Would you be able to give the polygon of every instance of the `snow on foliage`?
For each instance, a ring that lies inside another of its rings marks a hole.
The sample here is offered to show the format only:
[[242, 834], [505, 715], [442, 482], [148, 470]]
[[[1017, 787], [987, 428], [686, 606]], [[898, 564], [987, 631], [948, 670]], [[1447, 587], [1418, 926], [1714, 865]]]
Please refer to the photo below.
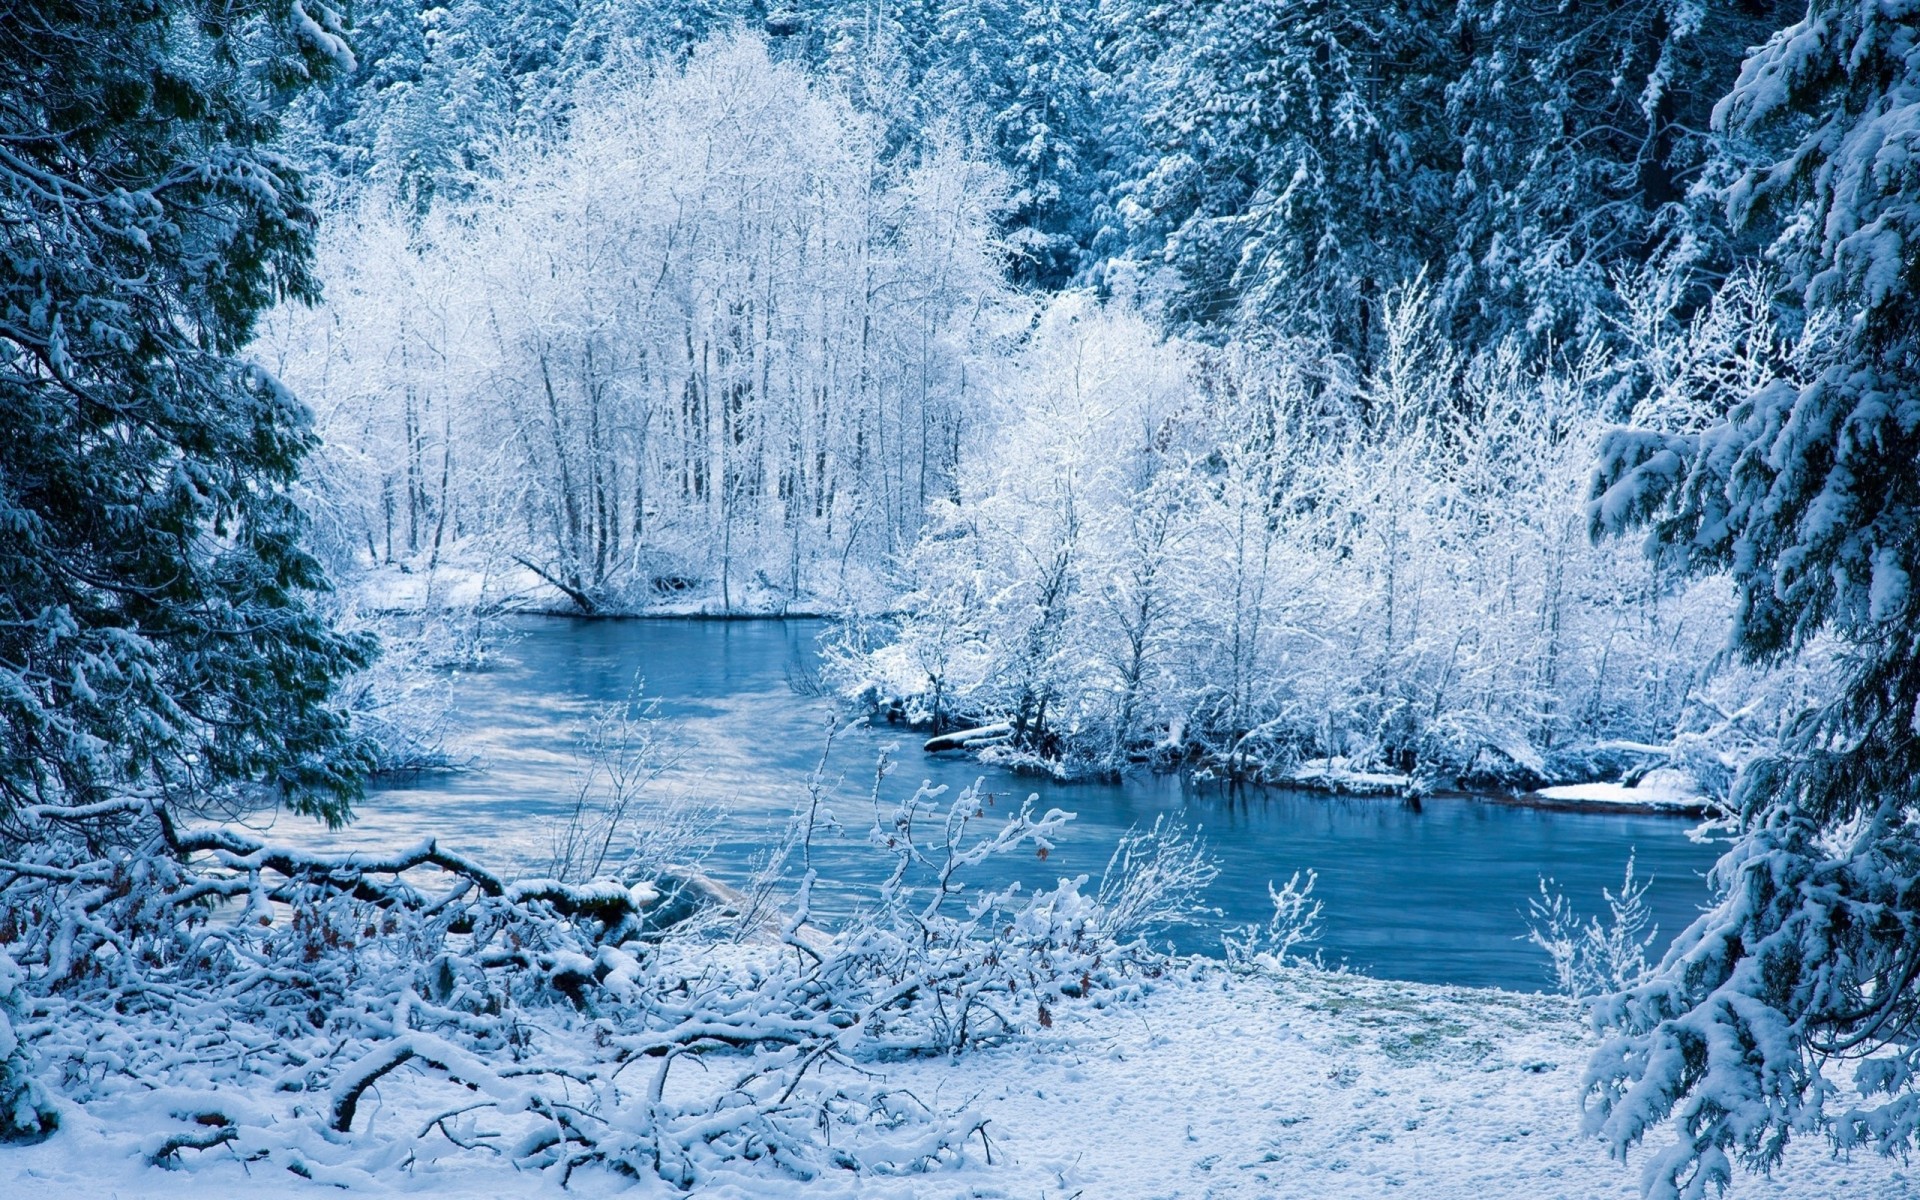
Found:
[[[1595, 1019], [1608, 1037], [1588, 1072], [1591, 1126], [1622, 1150], [1667, 1125], [1673, 1140], [1657, 1148], [1644, 1177], [1652, 1194], [1698, 1196], [1729, 1183], [1736, 1159], [1761, 1168], [1777, 1161], [1791, 1137], [1825, 1131], [1837, 1145], [1905, 1154], [1920, 1136], [1920, 905], [1920, 816], [1912, 783], [1920, 774], [1920, 606], [1905, 582], [1920, 565], [1920, 327], [1914, 318], [1914, 234], [1920, 234], [1920, 39], [1911, 5], [1818, 4], [1750, 59], [1716, 116], [1726, 131], [1752, 143], [1758, 164], [1727, 192], [1736, 220], [1774, 222], [1774, 254], [1819, 340], [1799, 372], [1764, 381], [1692, 432], [1627, 429], [1607, 438], [1591, 510], [1596, 530], [1648, 524], [1651, 547], [1685, 571], [1730, 570], [1738, 598], [1732, 645], [1747, 659], [1774, 662], [1830, 638], [1841, 669], [1831, 697], [1793, 721], [1777, 745], [1743, 763], [1731, 789], [1738, 838], [1712, 874], [1718, 902], [1676, 940], [1653, 975], [1598, 1004]], [[1824, 1069], [1849, 1062], [1858, 1096], [1844, 1099]]]
[[36, 1077], [38, 1066], [32, 1047], [21, 1037], [28, 1001], [22, 985], [25, 974], [4, 947], [0, 949], [0, 1142], [24, 1142], [40, 1140], [57, 1129], [58, 1117]]
[[1553, 983], [1579, 1008], [1597, 996], [1614, 993], [1640, 982], [1648, 972], [1647, 952], [1657, 944], [1658, 932], [1643, 898], [1650, 882], [1636, 879], [1633, 858], [1630, 854], [1620, 890], [1603, 889], [1608, 918], [1583, 917], [1550, 879], [1540, 879], [1538, 896], [1529, 900], [1529, 940], [1549, 955]]
[[1323, 904], [1311, 896], [1318, 876], [1309, 870], [1303, 879], [1298, 871], [1277, 889], [1269, 882], [1268, 892], [1273, 911], [1266, 923], [1247, 926], [1223, 935], [1223, 945], [1226, 962], [1233, 969], [1243, 972], [1277, 972], [1290, 965], [1298, 965], [1298, 949], [1318, 940]]
[[330, 700], [334, 684], [370, 658], [370, 642], [333, 631], [317, 607], [328, 580], [301, 543], [306, 520], [294, 501], [295, 481], [314, 440], [308, 412], [276, 378], [239, 352], [274, 301], [312, 299], [318, 287], [307, 268], [316, 222], [298, 170], [274, 145], [282, 132], [268, 97], [287, 94], [332, 69], [331, 56], [294, 26], [339, 24], [326, 4], [91, 1], [57, 6], [9, 4], [0, 43], [0, 388], [0, 810], [42, 800], [86, 805], [133, 787], [199, 797], [230, 785], [261, 786], [306, 810], [339, 819], [356, 792], [364, 757]]
[[[1110, 912], [1068, 879], [1051, 891], [974, 893], [968, 871], [992, 856], [1046, 848], [1069, 816], [1027, 808], [992, 827], [973, 788], [944, 804], [925, 786], [899, 805], [877, 805], [867, 839], [893, 869], [864, 910], [833, 936], [808, 925], [811, 871], [777, 924], [751, 914], [661, 927], [662, 893], [647, 880], [506, 880], [430, 842], [387, 855], [299, 853], [224, 829], [178, 829], [163, 807], [137, 802], [86, 811], [44, 806], [22, 816], [36, 836], [9, 844], [0, 875], [9, 950], [0, 960], [0, 1074], [12, 1137], [33, 1136], [38, 1113], [119, 1103], [145, 1093], [157, 1118], [143, 1149], [152, 1164], [190, 1170], [211, 1151], [341, 1184], [477, 1153], [564, 1179], [587, 1166], [695, 1189], [723, 1179], [927, 1171], [965, 1159], [987, 1116], [891, 1088], [868, 1065], [902, 1056], [956, 1053], [1048, 1025], [1060, 1006], [1129, 988], [1138, 963], [1107, 931]], [[1122, 921], [1164, 912], [1157, 880], [1122, 886]], [[94, 838], [106, 822], [131, 837], [103, 854]]]
[[[1156, 337], [1143, 319], [1073, 294], [1053, 301], [1017, 357], [980, 382], [997, 404], [969, 451], [957, 501], [941, 504], [901, 567], [901, 597], [888, 616], [848, 621], [829, 674], [850, 694], [933, 728], [1006, 723], [1008, 736], [983, 756], [1079, 773], [1194, 760], [1218, 775], [1399, 784], [1460, 778], [1517, 782], [1590, 774], [1607, 740], [1665, 741], [1717, 639], [1726, 599], [1714, 585], [1665, 590], [1629, 549], [1585, 543], [1581, 485], [1605, 427], [1605, 397], [1631, 381], [1628, 366], [1597, 347], [1540, 366], [1511, 344], [1466, 360], [1441, 339], [1431, 291], [1417, 285], [1397, 291], [1384, 311], [1384, 347], [1372, 371], [1354, 377], [1320, 341], [1235, 344], [1218, 351]], [[1712, 357], [1728, 332], [1716, 325], [1682, 339], [1694, 360]]]
[[771, 58], [764, 41], [741, 36], [703, 44], [682, 62], [623, 63], [577, 83], [581, 107], [561, 138], [516, 140], [499, 150], [498, 176], [417, 218], [384, 189], [366, 189], [334, 215], [319, 272], [330, 285], [326, 307], [275, 313], [259, 349], [312, 404], [327, 439], [317, 506], [343, 561], [433, 569], [445, 562], [531, 572], [574, 608], [622, 610], [688, 597], [729, 610], [848, 602], [878, 561], [918, 532], [927, 505], [950, 489], [972, 355], [1007, 298], [995, 222], [1007, 181], [953, 139], [931, 142], [914, 162], [887, 158], [882, 129], [822, 82]]

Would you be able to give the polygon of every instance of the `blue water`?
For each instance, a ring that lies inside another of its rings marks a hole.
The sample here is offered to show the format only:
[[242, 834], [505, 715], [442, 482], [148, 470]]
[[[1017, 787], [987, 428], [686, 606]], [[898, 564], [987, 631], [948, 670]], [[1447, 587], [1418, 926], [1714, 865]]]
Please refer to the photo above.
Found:
[[[908, 795], [923, 779], [958, 790], [984, 775], [997, 809], [1037, 792], [1040, 804], [1077, 814], [1045, 862], [1027, 853], [980, 876], [983, 883], [1049, 886], [1062, 875], [1099, 876], [1119, 835], [1169, 813], [1201, 828], [1222, 872], [1206, 899], [1221, 915], [1164, 937], [1180, 951], [1218, 953], [1220, 929], [1267, 918], [1267, 883], [1312, 868], [1324, 907], [1323, 956], [1380, 977], [1533, 991], [1547, 985], [1545, 955], [1525, 942], [1525, 908], [1541, 874], [1552, 876], [1583, 908], [1598, 908], [1602, 886], [1617, 886], [1631, 851], [1664, 938], [1680, 931], [1708, 898], [1703, 876], [1717, 851], [1687, 839], [1688, 821], [1669, 817], [1543, 811], [1469, 799], [1431, 798], [1418, 810], [1399, 800], [1190, 784], [1169, 775], [1106, 783], [1063, 784], [989, 769], [957, 756], [925, 756], [913, 731], [858, 723], [840, 728], [828, 766], [830, 805], [846, 832], [816, 840], [815, 865], [839, 886], [824, 888], [816, 908], [844, 914], [882, 866], [865, 843], [874, 757], [891, 744], [898, 764], [884, 791], [889, 800]], [[680, 764], [645, 793], [645, 806], [688, 795], [719, 810], [705, 869], [737, 884], [787, 825], [817, 762], [834, 702], [797, 693], [788, 680], [808, 674], [821, 624], [811, 621], [582, 620], [531, 618], [518, 621], [497, 668], [455, 679], [456, 739], [480, 758], [480, 769], [389, 782], [368, 794], [356, 823], [334, 841], [370, 845], [429, 835], [507, 869], [538, 870], [551, 850], [553, 827], [570, 805], [578, 730], [595, 705], [626, 698], [638, 674], [679, 746]]]

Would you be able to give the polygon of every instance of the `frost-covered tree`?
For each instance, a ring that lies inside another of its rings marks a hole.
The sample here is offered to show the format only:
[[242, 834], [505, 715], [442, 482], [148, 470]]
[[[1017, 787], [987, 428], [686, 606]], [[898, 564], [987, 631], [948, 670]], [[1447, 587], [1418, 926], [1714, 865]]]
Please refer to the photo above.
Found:
[[[909, 720], [1008, 725], [1019, 748], [1067, 771], [1107, 771], [1186, 756], [1241, 777], [1285, 777], [1311, 758], [1479, 781], [1587, 773], [1608, 739], [1664, 740], [1724, 615], [1725, 595], [1712, 583], [1660, 588], [1630, 547], [1586, 544], [1582, 488], [1619, 370], [1598, 349], [1539, 363], [1514, 341], [1464, 360], [1439, 333], [1440, 313], [1427, 288], [1389, 292], [1373, 370], [1357, 377], [1323, 341], [1282, 339], [1210, 349], [1162, 337], [1139, 314], [1071, 292], [1050, 304], [1029, 335], [975, 385], [993, 402], [970, 422], [957, 489], [908, 559], [892, 638], [878, 644], [863, 624], [861, 649], [835, 664], [851, 693], [899, 702]], [[1683, 354], [1704, 362], [1712, 339], [1706, 322]]]
[[[1613, 1031], [1588, 1073], [1594, 1125], [1623, 1150], [1671, 1120], [1672, 1141], [1649, 1160], [1647, 1182], [1654, 1195], [1698, 1195], [1729, 1180], [1734, 1159], [1762, 1168], [1778, 1159], [1791, 1136], [1825, 1128], [1839, 1147], [1907, 1153], [1920, 1133], [1920, 678], [1920, 403], [1920, 158], [1920, 30], [1909, 7], [1820, 2], [1751, 58], [1716, 116], [1727, 135], [1755, 146], [1762, 161], [1728, 192], [1733, 218], [1779, 231], [1773, 250], [1813, 324], [1825, 315], [1829, 340], [1802, 377], [1773, 380], [1697, 430], [1623, 430], [1607, 440], [1591, 514], [1597, 531], [1648, 524], [1651, 548], [1682, 571], [1730, 571], [1740, 599], [1731, 644], [1748, 659], [1777, 662], [1825, 635], [1838, 641], [1844, 670], [1837, 696], [1792, 728], [1776, 752], [1750, 761], [1735, 783], [1738, 839], [1714, 872], [1719, 902], [1677, 940], [1653, 979], [1602, 1003], [1597, 1017]], [[1846, 1099], [1827, 1072], [1848, 1061], [1858, 1098]]]
[[270, 147], [282, 98], [351, 58], [333, 10], [320, 3], [192, 3], [181, 0], [83, 0], [74, 4], [0, 4], [0, 818], [38, 801], [85, 805], [131, 789], [188, 801], [226, 785], [265, 785], [299, 808], [338, 819], [356, 788], [360, 758], [328, 698], [336, 680], [368, 656], [367, 646], [334, 633], [311, 603], [327, 581], [299, 542], [306, 522], [288, 492], [312, 440], [306, 411], [275, 379], [239, 355], [261, 311], [276, 300], [316, 298], [307, 263], [313, 227], [297, 171]]
[[771, 60], [764, 40], [740, 37], [702, 45], [684, 63], [651, 59], [591, 77], [588, 98], [562, 138], [515, 141], [482, 194], [419, 217], [375, 194], [336, 214], [336, 244], [322, 257], [331, 295], [324, 310], [286, 309], [266, 325], [261, 346], [321, 411], [331, 443], [325, 457], [340, 537], [370, 561], [432, 567], [454, 542], [512, 553], [583, 607], [633, 605], [693, 590], [731, 610], [848, 592], [886, 556], [913, 543], [928, 505], [949, 493], [969, 395], [968, 366], [1007, 293], [994, 217], [1006, 188], [1001, 174], [953, 141], [930, 138], [913, 162], [885, 159], [878, 124], [795, 66]]

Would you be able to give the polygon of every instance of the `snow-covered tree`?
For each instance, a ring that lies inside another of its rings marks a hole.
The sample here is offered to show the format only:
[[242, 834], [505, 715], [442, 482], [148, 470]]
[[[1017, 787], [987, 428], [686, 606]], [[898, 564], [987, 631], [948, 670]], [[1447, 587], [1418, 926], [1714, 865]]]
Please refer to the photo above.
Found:
[[1108, 1], [1101, 6], [1104, 51], [1097, 94], [1111, 176], [1096, 190], [1098, 275], [1128, 263], [1170, 267], [1175, 283], [1163, 300], [1176, 321], [1319, 329], [1361, 361], [1375, 349], [1384, 294], [1424, 269], [1435, 284], [1448, 332], [1487, 347], [1513, 331], [1560, 341], [1607, 331], [1616, 277], [1660, 250], [1707, 273], [1729, 270], [1744, 243], [1725, 235], [1701, 197], [1728, 170], [1707, 124], [1711, 103], [1731, 82], [1741, 54], [1789, 16], [1782, 5], [1629, 0], [1570, 4], [1401, 1], [1362, 9], [1303, 0], [1284, 3]]
[[[894, 636], [875, 644], [869, 622], [836, 668], [855, 695], [892, 701], [913, 721], [1007, 723], [1019, 748], [1065, 770], [1115, 771], [1130, 764], [1197, 756], [1226, 774], [1284, 776], [1312, 757], [1480, 780], [1583, 772], [1599, 744], [1616, 737], [1664, 741], [1709, 653], [1726, 598], [1713, 583], [1663, 589], [1629, 547], [1586, 545], [1581, 487], [1621, 370], [1598, 348], [1539, 362], [1513, 341], [1465, 360], [1440, 335], [1440, 310], [1428, 288], [1414, 285], [1383, 296], [1374, 369], [1357, 377], [1322, 340], [1282, 339], [1210, 349], [1160, 337], [1138, 314], [1073, 293], [1055, 300], [1013, 355], [976, 385], [994, 399], [960, 454], [959, 492], [910, 553]], [[1713, 337], [1704, 323], [1683, 353], [1704, 363]]]
[[558, 135], [571, 118], [580, 80], [620, 59], [681, 53], [743, 15], [750, 5], [732, 0], [450, 0], [368, 0], [354, 5], [348, 34], [357, 53], [354, 67], [301, 99], [292, 124], [295, 144], [324, 158], [349, 191], [370, 183], [399, 194], [421, 211], [438, 199], [468, 198], [502, 167], [500, 156], [516, 138]]
[[1434, 265], [1460, 330], [1479, 337], [1520, 329], [1563, 336], [1593, 333], [1616, 304], [1616, 277], [1662, 248], [1685, 264], [1724, 272], [1733, 249], [1707, 198], [1727, 169], [1708, 124], [1711, 106], [1732, 82], [1745, 51], [1799, 12], [1791, 3], [1677, 0], [1617, 0], [1572, 4], [1466, 0], [1447, 17], [1457, 60], [1446, 83], [1446, 125], [1457, 151], [1446, 266]]
[[973, 98], [974, 121], [1015, 180], [1006, 216], [1016, 278], [1054, 289], [1075, 280], [1089, 236], [1088, 224], [1101, 161], [1099, 104], [1101, 87], [1097, 62], [1096, 27], [1088, 0], [962, 0], [942, 6], [939, 16], [940, 39], [929, 49], [939, 56], [929, 66], [929, 91], [951, 91]]
[[1105, 14], [1122, 51], [1112, 70], [1120, 90], [1136, 90], [1144, 140], [1133, 163], [1119, 168], [1124, 180], [1116, 211], [1129, 225], [1134, 254], [1161, 258], [1176, 270], [1185, 287], [1169, 301], [1175, 317], [1205, 322], [1236, 316], [1324, 328], [1341, 348], [1364, 352], [1383, 292], [1436, 257], [1440, 228], [1429, 215], [1441, 210], [1449, 187], [1441, 147], [1430, 138], [1445, 82], [1431, 61], [1443, 30], [1419, 2], [1364, 9], [1313, 0], [1281, 4], [1214, 0], [1207, 3], [1119, 3]]
[[311, 604], [327, 580], [300, 543], [306, 522], [289, 491], [312, 439], [307, 411], [276, 379], [241, 355], [259, 313], [277, 300], [313, 301], [318, 290], [307, 269], [314, 224], [297, 171], [271, 148], [280, 100], [351, 60], [334, 11], [323, 4], [100, 0], [55, 6], [16, 2], [0, 8], [0, 819], [41, 801], [85, 805], [132, 789], [192, 804], [216, 788], [263, 786], [300, 809], [339, 819], [357, 788], [360, 759], [328, 697], [337, 679], [368, 656], [369, 647], [334, 633]]
[[860, 577], [913, 542], [929, 504], [949, 493], [969, 404], [969, 366], [1007, 296], [994, 218], [1006, 189], [1002, 175], [952, 140], [931, 136], [914, 161], [886, 160], [877, 124], [751, 37], [700, 46], [685, 62], [641, 60], [595, 75], [564, 137], [515, 142], [482, 194], [419, 218], [375, 194], [338, 213], [325, 264], [331, 299], [322, 311], [287, 310], [271, 321], [261, 348], [314, 398], [332, 439], [325, 465], [338, 473], [342, 535], [372, 561], [433, 566], [456, 541], [517, 556], [583, 606], [633, 604], [695, 587], [727, 609], [858, 590]]
[[[1908, 7], [1820, 2], [1751, 57], [1716, 116], [1727, 135], [1752, 145], [1759, 161], [1727, 194], [1734, 219], [1779, 231], [1772, 249], [1812, 326], [1826, 320], [1828, 339], [1801, 376], [1773, 379], [1697, 428], [1623, 430], [1607, 439], [1592, 510], [1596, 531], [1648, 524], [1650, 547], [1683, 571], [1731, 571], [1739, 602], [1731, 643], [1747, 659], [1777, 662], [1825, 636], [1836, 640], [1844, 670], [1835, 698], [1792, 727], [1777, 751], [1749, 761], [1734, 784], [1738, 838], [1714, 872], [1719, 903], [1681, 935], [1652, 979], [1603, 1003], [1598, 1016], [1613, 1032], [1588, 1073], [1594, 1125], [1623, 1150], [1671, 1121], [1673, 1140], [1649, 1160], [1647, 1182], [1655, 1195], [1698, 1195], [1729, 1180], [1734, 1158], [1759, 1167], [1777, 1161], [1791, 1136], [1824, 1128], [1840, 1146], [1906, 1153], [1920, 1134], [1920, 777], [1920, 594], [1911, 583], [1920, 566], [1920, 242], [1920, 28]], [[1860, 1099], [1846, 1100], [1826, 1071], [1847, 1061]]]

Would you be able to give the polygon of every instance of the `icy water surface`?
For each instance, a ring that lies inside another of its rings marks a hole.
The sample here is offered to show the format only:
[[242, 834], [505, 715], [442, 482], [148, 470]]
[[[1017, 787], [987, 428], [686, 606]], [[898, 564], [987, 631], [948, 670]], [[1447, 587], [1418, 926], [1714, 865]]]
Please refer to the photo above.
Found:
[[[847, 832], [817, 841], [816, 866], [843, 884], [817, 897], [816, 910], [846, 913], [880, 865], [865, 844], [874, 758], [885, 745], [898, 745], [885, 796], [903, 797], [925, 779], [957, 791], [983, 774], [998, 809], [1038, 792], [1040, 805], [1078, 814], [1045, 863], [1028, 853], [988, 874], [983, 882], [1050, 886], [1059, 877], [1086, 873], [1094, 886], [1119, 835], [1166, 812], [1201, 827], [1222, 871], [1208, 898], [1222, 913], [1208, 925], [1169, 935], [1180, 951], [1218, 953], [1220, 928], [1266, 918], [1268, 885], [1306, 867], [1318, 871], [1326, 958], [1381, 977], [1534, 991], [1545, 984], [1545, 956], [1525, 942], [1524, 910], [1541, 874], [1553, 876], [1586, 910], [1598, 907], [1602, 886], [1615, 886], [1633, 849], [1664, 938], [1678, 932], [1708, 895], [1702, 878], [1716, 851], [1687, 840], [1688, 821], [1669, 817], [1553, 812], [1461, 799], [1430, 799], [1419, 811], [1398, 800], [1187, 784], [1173, 777], [1142, 777], [1115, 784], [1060, 784], [921, 753], [918, 734], [884, 726], [842, 728], [830, 759], [831, 808]], [[509, 870], [538, 871], [550, 849], [553, 825], [569, 806], [577, 731], [595, 705], [625, 697], [639, 674], [681, 746], [681, 766], [649, 789], [648, 804], [690, 793], [722, 812], [707, 870], [737, 884], [786, 825], [817, 761], [833, 702], [796, 693], [788, 680], [808, 674], [820, 623], [811, 621], [584, 620], [524, 619], [496, 669], [455, 680], [460, 739], [483, 760], [479, 770], [398, 781], [371, 791], [354, 825], [331, 840], [359, 847], [432, 836]]]

